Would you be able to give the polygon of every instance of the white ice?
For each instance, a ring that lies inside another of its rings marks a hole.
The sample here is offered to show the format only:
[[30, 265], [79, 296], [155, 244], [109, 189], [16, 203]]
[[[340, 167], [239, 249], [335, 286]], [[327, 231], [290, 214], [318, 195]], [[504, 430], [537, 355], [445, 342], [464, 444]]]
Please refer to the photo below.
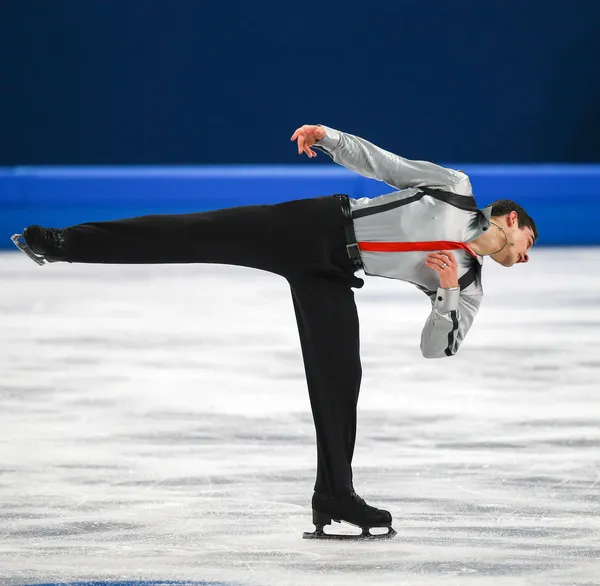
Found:
[[356, 295], [362, 327], [363, 378], [354, 469], [356, 490], [371, 503], [391, 510], [398, 535], [394, 540], [368, 543], [302, 541], [302, 532], [312, 530], [310, 508], [315, 466], [314, 436], [298, 338], [288, 288], [283, 279], [260, 271], [224, 266], [115, 266], [54, 264], [40, 268], [19, 252], [0, 254], [0, 585], [99, 579], [209, 580], [273, 586], [438, 585], [600, 585], [600, 296], [599, 249], [536, 249], [529, 265], [506, 269], [487, 261], [484, 270], [485, 300], [471, 332], [456, 357], [429, 361], [419, 355], [420, 331], [430, 309], [428, 298], [409, 284], [370, 277]]

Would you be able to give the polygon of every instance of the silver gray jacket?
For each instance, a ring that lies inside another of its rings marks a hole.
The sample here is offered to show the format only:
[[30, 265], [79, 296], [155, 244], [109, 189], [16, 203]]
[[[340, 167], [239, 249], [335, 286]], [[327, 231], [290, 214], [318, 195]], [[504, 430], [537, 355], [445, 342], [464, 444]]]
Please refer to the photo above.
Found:
[[439, 275], [423, 263], [429, 251], [372, 251], [373, 248], [425, 248], [435, 242], [440, 245], [436, 250], [445, 249], [444, 242], [468, 243], [483, 234], [490, 226], [491, 206], [480, 210], [476, 206], [469, 177], [463, 172], [442, 167], [430, 162], [409, 160], [384, 150], [361, 138], [324, 126], [327, 135], [314, 146], [324, 151], [337, 163], [364, 176], [382, 181], [399, 190], [374, 198], [350, 199], [354, 226], [365, 274], [402, 280], [412, 283], [429, 296], [432, 303], [432, 310], [422, 331], [421, 350], [425, 358], [438, 358], [454, 355], [468, 332], [480, 307], [483, 295], [481, 279], [482, 257], [461, 248], [452, 250], [459, 266], [459, 286], [456, 290], [439, 288]]

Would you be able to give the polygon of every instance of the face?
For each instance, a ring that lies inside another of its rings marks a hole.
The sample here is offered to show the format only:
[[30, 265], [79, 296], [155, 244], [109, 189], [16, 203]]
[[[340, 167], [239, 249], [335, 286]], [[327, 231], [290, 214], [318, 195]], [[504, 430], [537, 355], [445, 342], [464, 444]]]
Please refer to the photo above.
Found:
[[512, 212], [504, 218], [502, 224], [509, 244], [500, 252], [491, 256], [495, 261], [506, 267], [510, 267], [516, 264], [525, 263], [529, 261], [529, 254], [534, 242], [534, 235], [532, 229], [528, 227], [519, 228], [518, 223], [518, 217], [516, 212]]

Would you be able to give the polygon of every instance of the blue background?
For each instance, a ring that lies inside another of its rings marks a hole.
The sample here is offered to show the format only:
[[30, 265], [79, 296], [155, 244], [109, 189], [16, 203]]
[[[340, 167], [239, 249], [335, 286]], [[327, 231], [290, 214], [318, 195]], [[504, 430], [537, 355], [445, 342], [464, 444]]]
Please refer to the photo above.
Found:
[[331, 0], [325, 2], [162, 0], [2, 0], [0, 23], [0, 165], [76, 164], [294, 163], [298, 157], [288, 140], [294, 129], [304, 123], [322, 123], [351, 132], [407, 157], [448, 163], [600, 161], [600, 1], [591, 0]]

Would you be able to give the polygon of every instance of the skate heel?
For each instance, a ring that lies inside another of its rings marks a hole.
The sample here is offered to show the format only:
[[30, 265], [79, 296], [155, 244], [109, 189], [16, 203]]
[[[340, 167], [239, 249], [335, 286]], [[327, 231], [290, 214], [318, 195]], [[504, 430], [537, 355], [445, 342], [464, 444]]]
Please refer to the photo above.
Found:
[[332, 521], [331, 515], [317, 511], [313, 509], [313, 514], [312, 512], [313, 520], [313, 524], [317, 527], [321, 528], [326, 525], [330, 525]]

